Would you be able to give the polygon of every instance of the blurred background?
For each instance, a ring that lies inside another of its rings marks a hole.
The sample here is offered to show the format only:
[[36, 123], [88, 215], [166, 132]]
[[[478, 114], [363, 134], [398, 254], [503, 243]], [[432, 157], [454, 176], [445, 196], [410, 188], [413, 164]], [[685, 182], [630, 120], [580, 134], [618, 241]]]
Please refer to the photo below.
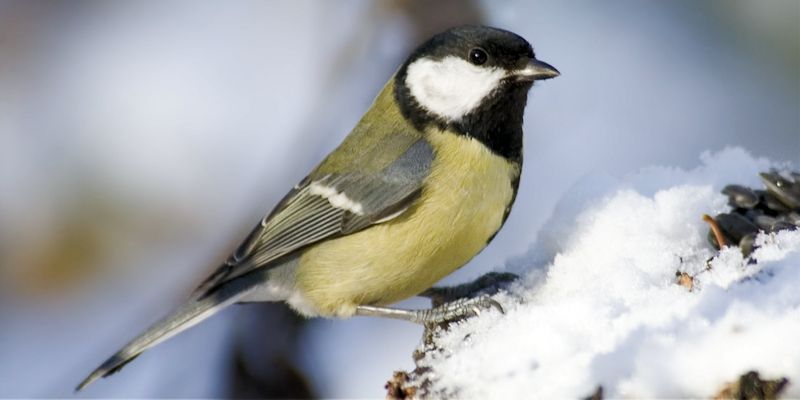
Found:
[[[701, 153], [739, 145], [757, 156], [800, 164], [800, 3], [794, 0], [738, 1], [419, 1], [151, 1], [127, 2], [0, 0], [0, 397], [71, 397], [74, 386], [106, 357], [181, 301], [243, 238], [255, 222], [345, 136], [411, 49], [432, 34], [462, 23], [484, 23], [511, 30], [532, 41], [538, 57], [558, 67], [563, 76], [534, 86], [526, 113], [526, 159], [520, 193], [510, 221], [488, 249], [442, 284], [461, 283], [497, 268], [529, 248], [562, 194], [588, 174], [623, 176], [649, 164], [693, 168]], [[119, 374], [90, 386], [81, 397], [381, 397], [393, 370], [414, 368], [411, 356], [423, 329], [408, 323], [379, 319], [301, 320], [281, 305], [242, 305], [231, 309], [144, 354]], [[417, 299], [400, 304], [404, 307], [426, 307], [428, 302]]]

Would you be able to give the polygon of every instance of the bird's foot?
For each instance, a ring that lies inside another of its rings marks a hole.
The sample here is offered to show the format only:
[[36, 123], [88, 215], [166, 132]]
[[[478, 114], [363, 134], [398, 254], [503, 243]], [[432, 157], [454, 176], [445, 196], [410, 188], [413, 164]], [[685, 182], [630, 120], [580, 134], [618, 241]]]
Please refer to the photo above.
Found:
[[445, 303], [436, 307], [429, 309], [408, 310], [383, 307], [362, 305], [357, 307], [356, 311], [356, 315], [363, 316], [374, 316], [405, 320], [427, 326], [431, 326], [446, 323], [452, 322], [466, 318], [479, 315], [482, 311], [494, 308], [503, 313], [503, 308], [499, 303], [488, 295], [481, 295], [471, 298], [464, 298]]
[[471, 282], [451, 287], [434, 287], [422, 292], [420, 296], [431, 298], [433, 308], [427, 309], [409, 310], [366, 305], [357, 306], [355, 315], [362, 316], [374, 316], [404, 320], [424, 325], [429, 328], [439, 325], [444, 326], [452, 322], [479, 315], [483, 311], [494, 308], [503, 313], [502, 305], [490, 297], [519, 277], [515, 274], [491, 272], [486, 274]]
[[486, 294], [471, 298], [463, 298], [444, 303], [433, 308], [424, 310], [418, 310], [417, 320], [413, 321], [425, 325], [437, 325], [456, 321], [479, 315], [482, 311], [489, 310], [493, 308], [497, 309], [500, 313], [505, 313], [501, 304]]
[[485, 294], [492, 295], [498, 292], [502, 288], [519, 278], [517, 274], [510, 273], [491, 272], [483, 275], [474, 281], [455, 286], [445, 287], [432, 287], [419, 294], [419, 296], [430, 298], [434, 307], [442, 305], [467, 297], [473, 297], [477, 294]]

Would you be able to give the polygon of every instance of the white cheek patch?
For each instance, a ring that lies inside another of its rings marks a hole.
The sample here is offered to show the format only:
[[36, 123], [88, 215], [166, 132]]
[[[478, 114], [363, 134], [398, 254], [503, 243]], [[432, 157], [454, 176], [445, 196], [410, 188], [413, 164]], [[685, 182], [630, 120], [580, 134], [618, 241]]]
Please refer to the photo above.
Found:
[[359, 203], [352, 200], [343, 193], [339, 193], [336, 189], [317, 182], [312, 182], [309, 186], [309, 193], [327, 199], [330, 204], [334, 207], [348, 211], [358, 215], [363, 215], [363, 206]]
[[431, 112], [450, 121], [458, 120], [477, 107], [484, 98], [497, 88], [506, 74], [502, 69], [477, 66], [457, 57], [450, 56], [439, 60], [424, 58], [415, 61], [408, 66], [405, 83], [411, 94], [422, 107]]

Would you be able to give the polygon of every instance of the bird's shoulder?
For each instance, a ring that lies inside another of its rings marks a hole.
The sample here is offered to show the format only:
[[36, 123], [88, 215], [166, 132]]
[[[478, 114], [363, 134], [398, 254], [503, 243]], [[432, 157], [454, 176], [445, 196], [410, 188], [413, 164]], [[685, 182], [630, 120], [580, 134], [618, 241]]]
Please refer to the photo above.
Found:
[[313, 178], [333, 173], [351, 172], [372, 173], [379, 172], [402, 156], [404, 152], [416, 142], [423, 138], [423, 132], [415, 128], [402, 114], [395, 98], [394, 91], [394, 79], [390, 79], [380, 92], [371, 106], [340, 145], [325, 158], [308, 176]]

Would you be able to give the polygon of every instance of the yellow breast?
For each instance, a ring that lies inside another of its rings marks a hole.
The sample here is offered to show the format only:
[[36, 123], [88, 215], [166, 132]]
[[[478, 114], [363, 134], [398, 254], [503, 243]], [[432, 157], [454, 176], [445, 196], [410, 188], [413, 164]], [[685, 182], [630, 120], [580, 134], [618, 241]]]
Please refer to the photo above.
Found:
[[385, 305], [416, 295], [466, 263], [485, 247], [490, 237], [501, 227], [504, 214], [514, 196], [512, 183], [519, 175], [518, 165], [492, 153], [476, 139], [432, 130], [425, 135], [436, 152], [430, 175], [426, 180], [420, 200], [399, 217], [351, 235], [321, 243], [307, 250], [301, 258], [297, 268], [296, 284], [306, 299], [324, 316], [351, 316], [358, 304]]

